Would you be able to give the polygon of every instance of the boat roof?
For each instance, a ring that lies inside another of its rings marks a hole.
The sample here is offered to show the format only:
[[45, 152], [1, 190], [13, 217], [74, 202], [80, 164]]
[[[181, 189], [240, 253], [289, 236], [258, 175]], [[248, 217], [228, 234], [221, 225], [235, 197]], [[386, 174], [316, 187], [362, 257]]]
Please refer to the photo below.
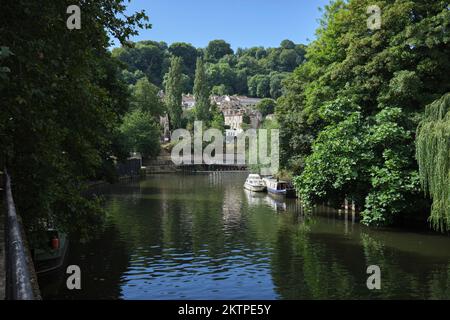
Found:
[[259, 174], [249, 174], [248, 178], [252, 178], [259, 179], [261, 178]]
[[283, 183], [289, 183], [288, 181], [282, 180], [278, 180], [278, 182], [276, 178], [264, 178], [264, 179], [272, 182]]

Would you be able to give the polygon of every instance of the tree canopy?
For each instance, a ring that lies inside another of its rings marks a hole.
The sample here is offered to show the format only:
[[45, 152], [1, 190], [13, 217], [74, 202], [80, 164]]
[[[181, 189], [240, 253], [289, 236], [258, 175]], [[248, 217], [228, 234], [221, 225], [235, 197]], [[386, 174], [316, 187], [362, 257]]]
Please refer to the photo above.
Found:
[[182, 74], [181, 70], [182, 66], [182, 58], [174, 56], [171, 60], [169, 71], [166, 75], [165, 84], [165, 103], [169, 117], [170, 125], [174, 130], [182, 127]]
[[418, 128], [417, 135], [417, 158], [419, 165], [421, 181], [425, 191], [432, 197], [433, 201], [430, 220], [435, 229], [443, 231], [450, 230], [450, 92], [426, 107], [425, 115]]
[[367, 27], [367, 9], [372, 3], [367, 0], [356, 0], [344, 1], [336, 0], [326, 7], [316, 39], [307, 48], [306, 59], [285, 82], [284, 95], [280, 98], [276, 111], [277, 119], [280, 125], [281, 163], [296, 174], [295, 184], [304, 200], [312, 202], [334, 199], [336, 204], [342, 204], [344, 199], [353, 200], [362, 211], [364, 224], [383, 225], [394, 222], [400, 213], [420, 211], [424, 206], [424, 199], [419, 196], [420, 187], [417, 163], [414, 159], [415, 133], [420, 117], [427, 105], [449, 91], [450, 87], [450, 25], [450, 13], [447, 1], [378, 1], [382, 14], [381, 28], [373, 31]]
[[61, 229], [80, 226], [89, 227], [101, 216], [92, 214], [97, 211], [95, 203], [82, 196], [86, 180], [103, 179], [113, 164], [111, 156], [120, 154], [115, 138], [115, 131], [129, 105], [129, 94], [126, 86], [120, 78], [121, 67], [108, 51], [111, 35], [125, 44], [129, 36], [136, 35], [138, 28], [149, 26], [144, 12], [128, 15], [123, 1], [107, 0], [83, 2], [79, 4], [82, 14], [82, 27], [78, 30], [68, 30], [66, 23], [68, 16], [65, 11], [72, 1], [41, 1], [5, 1], [0, 12], [1, 27], [0, 32], [0, 87], [2, 99], [0, 117], [0, 168], [6, 166], [12, 175], [16, 204], [27, 228], [38, 228], [41, 220], [51, 218]]
[[282, 82], [294, 69], [305, 61], [306, 46], [296, 44], [289, 40], [284, 40], [279, 48], [272, 48], [254, 47], [246, 49], [240, 48], [234, 53], [230, 45], [223, 40], [213, 40], [204, 48], [194, 48], [191, 44], [179, 42], [168, 45], [164, 42], [144, 41], [134, 43], [131, 47], [123, 47], [114, 49], [112, 54], [128, 66], [128, 70], [124, 71], [126, 79], [133, 85], [136, 81], [136, 77], [145, 75], [155, 85], [162, 88], [164, 77], [170, 67], [170, 58], [174, 56], [182, 58], [182, 76], [184, 80], [182, 87], [183, 93], [192, 93], [194, 84], [196, 61], [197, 57], [202, 57], [205, 64], [205, 69], [208, 79], [208, 83], [214, 94], [231, 94], [250, 95], [263, 98], [268, 97], [276, 99], [282, 94]]

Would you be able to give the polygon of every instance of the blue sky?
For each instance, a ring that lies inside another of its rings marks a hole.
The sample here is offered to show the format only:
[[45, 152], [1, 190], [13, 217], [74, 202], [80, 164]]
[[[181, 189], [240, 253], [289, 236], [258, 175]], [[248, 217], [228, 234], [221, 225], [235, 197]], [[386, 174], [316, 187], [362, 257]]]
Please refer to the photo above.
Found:
[[225, 39], [233, 48], [258, 46], [277, 47], [283, 39], [289, 39], [297, 43], [307, 43], [314, 38], [314, 32], [318, 25], [318, 19], [321, 15], [319, 8], [327, 4], [329, 0], [180, 0], [132, 0], [128, 7], [129, 12], [145, 9], [153, 28], [148, 30], [141, 30], [140, 35], [131, 39], [132, 41], [147, 40], [164, 41], [170, 44], [174, 42], [188, 42], [197, 47], [206, 47], [209, 41], [215, 39]]

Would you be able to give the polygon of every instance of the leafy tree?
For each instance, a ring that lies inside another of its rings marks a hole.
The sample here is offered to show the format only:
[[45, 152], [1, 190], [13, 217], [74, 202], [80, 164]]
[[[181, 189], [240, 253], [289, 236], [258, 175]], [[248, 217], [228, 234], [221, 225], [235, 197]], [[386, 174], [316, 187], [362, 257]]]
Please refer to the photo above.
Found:
[[270, 77], [267, 75], [263, 75], [259, 74], [254, 76], [249, 79], [248, 84], [249, 95], [256, 97], [264, 98], [270, 96]]
[[[138, 79], [142, 77], [142, 73], [147, 76], [150, 82], [162, 88], [164, 84], [164, 78], [170, 66], [170, 56], [176, 56], [182, 58], [182, 91], [192, 93], [194, 82], [197, 57], [202, 57], [204, 61], [209, 84], [215, 94], [236, 94], [245, 95], [249, 94], [249, 79], [257, 75], [270, 76], [270, 89], [268, 94], [265, 85], [260, 88], [264, 97], [278, 98], [281, 94], [281, 82], [286, 74], [305, 61], [305, 45], [295, 44], [290, 41], [280, 48], [253, 47], [246, 49], [239, 48], [235, 55], [229, 45], [222, 40], [211, 41], [207, 49], [195, 48], [189, 44], [181, 42], [173, 43], [169, 48], [165, 42], [143, 41], [132, 43], [126, 47], [117, 48], [113, 50], [113, 55], [118, 58], [128, 66], [128, 71], [124, 73], [125, 81], [130, 84], [135, 84]], [[257, 96], [257, 84], [254, 90], [254, 95]]]
[[169, 46], [168, 51], [174, 56], [176, 56], [182, 58], [184, 66], [189, 72], [186, 72], [189, 74], [195, 72], [196, 63], [197, 57], [197, 49], [190, 44], [182, 42], [175, 42]]
[[122, 69], [122, 74], [123, 81], [130, 85], [135, 85], [137, 81], [147, 76], [141, 71], [139, 70], [132, 72], [126, 69], [125, 69], [123, 71]]
[[276, 105], [276, 101], [272, 99], [268, 98], [264, 98], [266, 99], [262, 99], [256, 106], [256, 109], [264, 116], [266, 116], [274, 113]]
[[253, 76], [257, 74], [263, 73], [263, 69], [259, 63], [257, 59], [251, 56], [243, 55], [238, 61], [236, 68], [241, 71], [245, 72], [247, 76]]
[[219, 63], [217, 64], [210, 64], [207, 66], [206, 73], [210, 88], [212, 87], [224, 85], [228, 92], [228, 94], [234, 94], [234, 86], [236, 78], [236, 73], [228, 64], [224, 63]]
[[225, 95], [231, 95], [233, 91], [233, 89], [223, 84], [219, 85], [217, 85], [212, 88], [211, 90], [211, 94], [214, 95], [222, 96]]
[[196, 118], [198, 120], [206, 122], [211, 119], [211, 114], [210, 110], [211, 106], [210, 97], [210, 91], [208, 85], [204, 64], [202, 58], [198, 58], [196, 65], [196, 70], [194, 86], [195, 108]]
[[2, 3], [0, 37], [3, 44], [1, 51], [0, 85], [2, 100], [2, 110], [0, 114], [0, 167], [7, 166], [14, 183], [14, 198], [27, 230], [43, 228], [39, 221], [52, 219], [58, 227], [67, 231], [78, 229], [85, 231], [101, 220], [97, 203], [82, 196], [88, 180], [105, 178], [105, 174], [112, 165], [112, 156], [118, 155], [117, 146], [114, 142], [115, 130], [119, 125], [121, 116], [127, 111], [129, 104], [127, 86], [120, 78], [121, 67], [108, 50], [111, 44], [108, 35], [110, 34], [125, 44], [129, 36], [137, 35], [137, 28], [147, 27], [145, 14], [141, 12], [121, 18], [126, 9], [122, 1], [101, 0], [80, 3], [82, 15], [82, 29], [70, 32], [66, 26], [66, 8], [74, 2], [68, 1], [50, 1], [40, 2], [26, 0], [18, 2], [10, 1]]
[[281, 42], [280, 47], [283, 49], [293, 49], [295, 48], [295, 44], [290, 40], [286, 39]]
[[169, 46], [168, 50], [171, 55], [176, 56], [182, 58], [183, 66], [182, 73], [188, 76], [187, 84], [185, 92], [192, 92], [193, 88], [193, 83], [196, 65], [197, 55], [197, 49], [190, 44], [182, 42], [175, 42]]
[[283, 91], [283, 81], [288, 77], [289, 73], [284, 73], [272, 72], [270, 75], [270, 95], [273, 99], [277, 99], [278, 98], [282, 95]]
[[144, 42], [131, 43], [131, 47], [125, 47], [117, 48], [112, 51], [113, 56], [117, 58], [126, 64], [131, 72], [138, 70], [142, 71], [152, 83], [158, 86], [162, 85], [163, 76], [167, 70], [165, 70], [166, 62], [164, 61], [168, 59], [167, 46], [165, 43], [159, 43], [151, 41], [142, 41]]
[[207, 61], [212, 62], [216, 62], [223, 57], [227, 55], [232, 54], [234, 53], [229, 44], [223, 40], [213, 40], [212, 42], [211, 40], [205, 50], [205, 57]]
[[155, 119], [159, 120], [159, 116], [164, 115], [164, 105], [159, 96], [158, 97], [159, 90], [156, 86], [150, 83], [147, 78], [143, 78], [138, 80], [136, 84], [133, 88], [132, 95], [132, 104], [134, 108], [150, 114]]
[[213, 104], [212, 108], [211, 109], [211, 121], [209, 127], [214, 128], [219, 130], [224, 131], [225, 127], [224, 116], [222, 112], [218, 109], [217, 105]]
[[158, 124], [150, 113], [138, 109], [131, 112], [126, 115], [120, 128], [120, 131], [123, 137], [125, 145], [129, 151], [139, 152], [144, 157], [154, 157], [158, 155], [160, 151], [160, 129]]
[[182, 75], [181, 71], [182, 65], [181, 58], [177, 57], [171, 57], [171, 63], [170, 67], [165, 83], [165, 104], [168, 112], [170, 124], [173, 130], [177, 129], [182, 127]]
[[447, 94], [426, 107], [425, 115], [418, 128], [416, 144], [417, 146], [417, 158], [419, 165], [421, 181], [425, 191], [432, 197], [433, 201], [430, 220], [434, 228], [438, 230], [445, 231], [450, 230], [450, 94]]
[[284, 95], [279, 99], [276, 113], [281, 129], [281, 163], [286, 164], [297, 174], [296, 183], [303, 198], [312, 202], [330, 198], [340, 203], [346, 198], [355, 200], [362, 211], [364, 223], [376, 225], [391, 224], [400, 213], [419, 211], [423, 204], [423, 199], [418, 196], [418, 172], [414, 157], [414, 131], [425, 106], [450, 90], [450, 80], [448, 35], [450, 12], [445, 1], [429, 2], [422, 0], [412, 2], [396, 1], [382, 1], [383, 23], [381, 30], [368, 30], [366, 9], [371, 3], [367, 0], [333, 1], [326, 9], [315, 41], [308, 46], [305, 63], [298, 67], [285, 83]]
[[298, 65], [297, 61], [298, 57], [298, 56], [297, 52], [293, 49], [283, 49], [280, 54], [279, 59], [279, 64], [282, 72], [283, 71], [288, 72], [292, 72]]

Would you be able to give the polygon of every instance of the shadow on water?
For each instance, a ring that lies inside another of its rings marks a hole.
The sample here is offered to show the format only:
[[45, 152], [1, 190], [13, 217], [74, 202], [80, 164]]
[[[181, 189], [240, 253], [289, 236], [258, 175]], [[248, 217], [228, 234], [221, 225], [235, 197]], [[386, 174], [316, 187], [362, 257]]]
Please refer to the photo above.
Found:
[[[69, 264], [79, 265], [82, 273], [82, 289], [69, 291], [65, 286], [66, 276], [63, 272], [40, 278], [44, 298], [95, 299], [325, 299], [378, 299], [405, 298], [450, 299], [450, 237], [392, 230], [368, 229], [328, 208], [319, 207], [310, 215], [305, 214], [299, 200], [274, 197], [264, 193], [253, 193], [243, 190], [242, 186], [246, 176], [242, 173], [206, 173], [193, 175], [154, 175], [142, 181], [99, 187], [94, 191], [106, 196], [107, 221], [104, 230], [86, 243], [75, 240], [70, 245]], [[380, 266], [382, 289], [375, 291], [368, 290], [366, 268], [373, 264]]]

